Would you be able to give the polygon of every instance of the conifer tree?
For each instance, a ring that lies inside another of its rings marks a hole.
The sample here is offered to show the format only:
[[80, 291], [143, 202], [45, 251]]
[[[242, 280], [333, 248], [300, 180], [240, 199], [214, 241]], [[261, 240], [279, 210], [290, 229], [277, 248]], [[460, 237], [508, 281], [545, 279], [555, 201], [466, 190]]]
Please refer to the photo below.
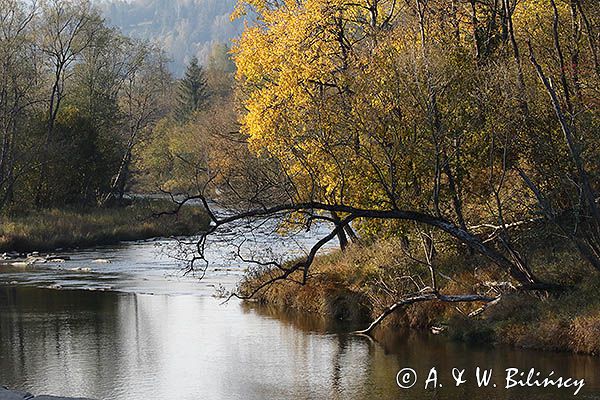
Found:
[[207, 82], [204, 70], [199, 64], [197, 57], [193, 57], [186, 69], [184, 76], [179, 85], [178, 96], [179, 94], [177, 115], [180, 121], [186, 121], [193, 113], [197, 111], [206, 103], [208, 96]]

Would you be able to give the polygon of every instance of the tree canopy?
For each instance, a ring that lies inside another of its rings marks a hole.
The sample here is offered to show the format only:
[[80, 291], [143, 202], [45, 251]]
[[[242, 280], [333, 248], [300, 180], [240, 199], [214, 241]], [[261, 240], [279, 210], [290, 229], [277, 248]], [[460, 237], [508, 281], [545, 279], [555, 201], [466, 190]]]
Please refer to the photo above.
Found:
[[36, 3], [17, 0], [1, 0], [0, 5], [0, 64], [2, 69], [0, 84], [0, 207], [26, 210], [35, 207], [47, 207], [71, 205], [96, 205], [113, 196], [122, 197], [128, 182], [128, 173], [132, 150], [158, 119], [169, 110], [168, 97], [172, 79], [166, 68], [167, 60], [162, 50], [143, 41], [129, 38], [105, 24], [98, 11], [87, 1], [58, 0]]
[[598, 63], [598, 3], [575, 1], [415, 1], [373, 0], [357, 1], [336, 0], [270, 1], [240, 1], [238, 13], [251, 10], [259, 15], [257, 23], [247, 28], [234, 48], [238, 82], [245, 111], [241, 119], [242, 131], [254, 153], [277, 159], [288, 183], [289, 203], [336, 211], [357, 220], [364, 234], [398, 233], [405, 229], [392, 218], [376, 218], [380, 215], [409, 212], [398, 219], [417, 220], [440, 227], [447, 222], [454, 237], [479, 251], [486, 251], [470, 240], [487, 226], [498, 248], [512, 267], [511, 275], [523, 284], [539, 281], [519, 252], [510, 227], [533, 221], [544, 221], [549, 230], [570, 240], [588, 262], [600, 271], [600, 215], [598, 211], [599, 164]]

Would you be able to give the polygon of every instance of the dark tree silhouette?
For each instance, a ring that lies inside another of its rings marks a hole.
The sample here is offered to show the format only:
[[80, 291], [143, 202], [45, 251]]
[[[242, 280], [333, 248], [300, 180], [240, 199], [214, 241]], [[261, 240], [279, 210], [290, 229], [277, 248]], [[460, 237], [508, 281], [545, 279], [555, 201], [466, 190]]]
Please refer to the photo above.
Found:
[[197, 58], [194, 56], [188, 65], [184, 76], [179, 85], [178, 111], [177, 109], [178, 118], [182, 121], [186, 121], [195, 112], [201, 109], [208, 99], [208, 93], [207, 82], [204, 70], [200, 65]]

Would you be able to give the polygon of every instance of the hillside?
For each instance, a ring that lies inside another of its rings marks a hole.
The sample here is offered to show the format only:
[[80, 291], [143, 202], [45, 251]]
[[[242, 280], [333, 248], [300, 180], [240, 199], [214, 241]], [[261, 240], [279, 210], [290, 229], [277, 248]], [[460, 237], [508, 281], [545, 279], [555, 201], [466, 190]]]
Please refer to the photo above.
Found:
[[233, 38], [240, 34], [243, 27], [243, 21], [231, 21], [230, 16], [237, 0], [136, 0], [130, 1], [114, 0], [99, 1], [99, 6], [102, 10], [109, 24], [119, 27], [125, 35], [153, 40], [162, 46], [173, 59], [172, 70], [176, 75], [181, 75], [185, 64], [195, 54], [201, 61], [205, 60], [213, 43], [220, 42], [228, 42]]

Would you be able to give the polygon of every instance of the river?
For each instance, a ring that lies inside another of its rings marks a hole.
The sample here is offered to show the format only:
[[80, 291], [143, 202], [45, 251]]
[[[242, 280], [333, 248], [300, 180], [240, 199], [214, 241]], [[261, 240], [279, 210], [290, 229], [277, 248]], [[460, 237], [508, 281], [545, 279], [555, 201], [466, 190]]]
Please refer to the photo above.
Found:
[[[0, 385], [29, 392], [103, 399], [205, 399], [276, 400], [327, 399], [361, 400], [366, 399], [568, 399], [573, 397], [573, 388], [503, 388], [506, 368], [535, 369], [544, 377], [552, 371], [558, 376], [585, 379], [585, 385], [577, 398], [600, 399], [600, 359], [593, 357], [512, 349], [505, 347], [480, 347], [453, 342], [446, 338], [406, 332], [377, 344], [367, 338], [348, 334], [354, 327], [232, 300], [225, 304], [213, 296], [219, 287], [231, 290], [245, 272], [231, 260], [232, 248], [214, 243], [208, 254], [213, 261], [202, 281], [191, 275], [181, 275], [181, 263], [173, 258], [176, 241], [157, 240], [72, 252], [68, 261], [30, 266], [0, 266]], [[418, 382], [410, 389], [401, 389], [396, 383], [397, 373], [404, 368], [413, 368], [418, 375]], [[497, 387], [478, 388], [474, 376], [477, 366], [493, 370], [492, 375]], [[269, 251], [294, 253], [287, 241], [278, 244], [262, 242]], [[424, 389], [426, 378], [434, 366], [438, 372], [437, 389]], [[451, 372], [454, 368], [465, 369], [466, 383], [456, 388]], [[305, 245], [312, 240], [309, 234], [297, 242]]]

